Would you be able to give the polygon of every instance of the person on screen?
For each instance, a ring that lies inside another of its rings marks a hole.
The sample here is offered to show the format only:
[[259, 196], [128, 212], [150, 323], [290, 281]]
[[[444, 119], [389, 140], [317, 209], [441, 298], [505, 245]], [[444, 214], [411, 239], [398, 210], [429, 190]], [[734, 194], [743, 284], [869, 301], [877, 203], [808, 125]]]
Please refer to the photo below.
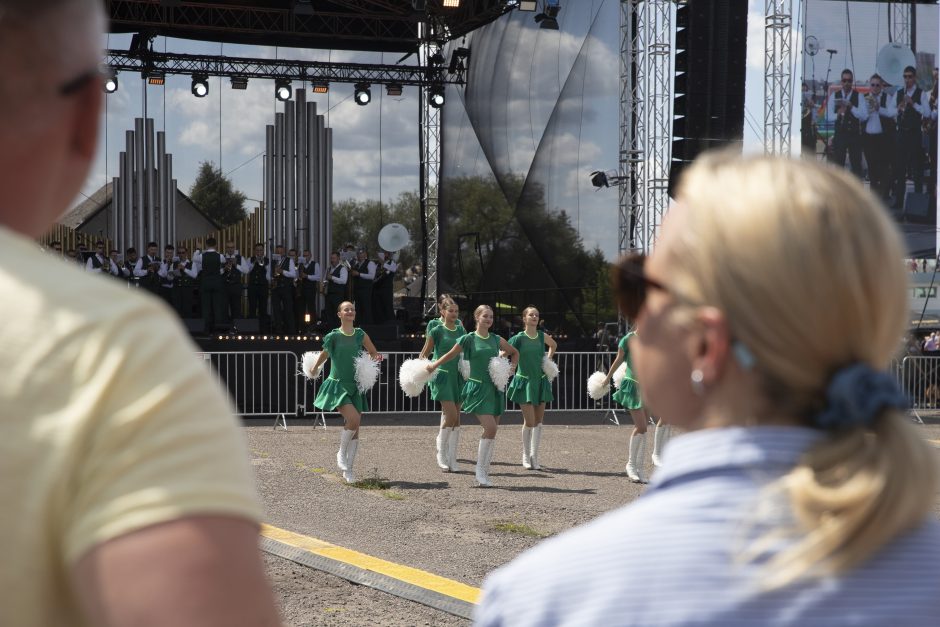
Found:
[[848, 155], [851, 171], [859, 178], [863, 177], [861, 124], [868, 118], [867, 102], [854, 88], [854, 74], [850, 69], [844, 69], [841, 74], [841, 88], [830, 94], [827, 109], [827, 119], [835, 124], [829, 161], [843, 168]]
[[487, 578], [475, 618], [480, 627], [554, 625], [791, 625], [933, 625], [940, 614], [940, 524], [933, 513], [938, 482], [936, 455], [906, 415], [906, 401], [887, 369], [907, 328], [909, 286], [903, 265], [903, 238], [888, 213], [855, 177], [840, 169], [800, 160], [716, 153], [703, 156], [681, 177], [676, 203], [665, 218], [660, 238], [644, 267], [625, 259], [618, 264], [617, 301], [624, 316], [636, 322], [638, 332], [630, 347], [645, 402], [654, 414], [688, 432], [671, 439], [647, 492], [631, 504], [537, 546]]

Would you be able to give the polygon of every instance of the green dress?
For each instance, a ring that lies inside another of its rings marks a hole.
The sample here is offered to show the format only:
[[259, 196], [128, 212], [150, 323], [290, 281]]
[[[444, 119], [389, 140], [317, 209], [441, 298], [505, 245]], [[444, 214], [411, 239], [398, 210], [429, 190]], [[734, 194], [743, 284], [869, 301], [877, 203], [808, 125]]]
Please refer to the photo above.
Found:
[[544, 373], [542, 366], [545, 353], [544, 331], [539, 330], [535, 338], [529, 337], [524, 331], [517, 334], [509, 340], [509, 344], [518, 350], [520, 355], [517, 371], [507, 389], [507, 394], [510, 400], [518, 404], [528, 404], [537, 405], [554, 400], [550, 382]]
[[[429, 381], [429, 385], [431, 392], [431, 398], [436, 401], [451, 401], [459, 403], [463, 380], [459, 372], [458, 365], [459, 360], [455, 359], [438, 368], [436, 376]], [[432, 359], [435, 360], [447, 353], [466, 332], [461, 323], [457, 321], [455, 330], [451, 331], [442, 323], [437, 324], [428, 332], [428, 336], [433, 340], [434, 344]]]
[[461, 392], [462, 410], [469, 413], [498, 416], [503, 413], [505, 406], [505, 393], [498, 391], [491, 379], [488, 368], [490, 359], [499, 355], [499, 337], [492, 333], [485, 339], [473, 332], [465, 335], [457, 340], [463, 351], [463, 356], [469, 361], [471, 368], [470, 377], [464, 384]]
[[368, 402], [365, 394], [359, 392], [355, 377], [355, 360], [362, 350], [365, 333], [361, 328], [355, 328], [351, 335], [347, 335], [337, 328], [327, 334], [323, 340], [323, 349], [330, 355], [330, 373], [321, 385], [314, 401], [314, 406], [324, 411], [332, 411], [345, 404], [353, 404], [360, 413], [368, 411]]
[[628, 410], [638, 409], [643, 406], [639, 388], [632, 369], [632, 362], [629, 350], [628, 341], [636, 332], [630, 332], [619, 341], [618, 348], [624, 351], [625, 355], [624, 362], [626, 366], [624, 377], [620, 386], [612, 395], [613, 400]]

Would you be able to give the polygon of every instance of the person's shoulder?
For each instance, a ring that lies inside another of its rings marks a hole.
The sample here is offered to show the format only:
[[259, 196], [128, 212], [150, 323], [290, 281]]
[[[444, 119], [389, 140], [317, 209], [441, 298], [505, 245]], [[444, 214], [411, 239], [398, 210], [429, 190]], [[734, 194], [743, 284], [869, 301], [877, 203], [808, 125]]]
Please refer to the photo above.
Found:
[[366, 333], [364, 329], [360, 327], [356, 327], [354, 331], [354, 334], [356, 338], [361, 340], [362, 339], [366, 336]]

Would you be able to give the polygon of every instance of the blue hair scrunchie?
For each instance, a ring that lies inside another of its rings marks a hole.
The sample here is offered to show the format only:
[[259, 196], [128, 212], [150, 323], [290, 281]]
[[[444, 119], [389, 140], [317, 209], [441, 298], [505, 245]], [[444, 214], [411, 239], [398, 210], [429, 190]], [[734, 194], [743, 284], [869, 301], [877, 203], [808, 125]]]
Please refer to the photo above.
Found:
[[866, 364], [858, 363], [839, 370], [832, 378], [826, 392], [827, 407], [816, 416], [815, 422], [818, 427], [829, 430], [871, 425], [878, 414], [886, 408], [908, 409], [908, 402], [892, 377], [884, 372], [878, 371]]

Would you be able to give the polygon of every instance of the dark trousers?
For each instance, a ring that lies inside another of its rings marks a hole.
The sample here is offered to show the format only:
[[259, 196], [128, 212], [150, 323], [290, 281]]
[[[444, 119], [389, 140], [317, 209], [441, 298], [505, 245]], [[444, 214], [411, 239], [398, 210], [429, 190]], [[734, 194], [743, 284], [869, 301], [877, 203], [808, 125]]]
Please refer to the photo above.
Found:
[[922, 142], [922, 134], [920, 128], [913, 129], [900, 129], [897, 133], [897, 148], [895, 164], [895, 180], [894, 184], [895, 198], [899, 206], [904, 203], [907, 181], [909, 177], [914, 183], [914, 191], [920, 194], [923, 190], [924, 170], [924, 152]]
[[852, 132], [838, 131], [834, 134], [832, 150], [830, 156], [830, 161], [840, 167], [844, 167], [845, 163], [846, 154], [848, 154], [851, 172], [861, 179], [863, 173], [862, 162], [862, 148], [861, 135]]
[[275, 287], [271, 290], [272, 320], [272, 330], [276, 332], [291, 334], [296, 333], [296, 327], [294, 315], [293, 290], [292, 284], [287, 286]]
[[247, 288], [248, 304], [247, 317], [259, 319], [259, 329], [263, 331], [268, 330], [268, 317], [267, 313], [268, 301], [268, 285], [257, 285], [249, 284]]
[[301, 314], [301, 320], [304, 320], [305, 315], [310, 315], [310, 325], [316, 325], [318, 314], [317, 308], [319, 292], [319, 285], [310, 281], [305, 281], [302, 286], [301, 295], [302, 293], [303, 306]]
[[176, 309], [176, 308], [173, 296], [173, 287], [162, 285], [160, 285], [158, 291], [161, 298], [165, 302], [172, 308]]
[[242, 318], [242, 287], [241, 283], [225, 283], [226, 312], [228, 320], [233, 321], [238, 318]]
[[376, 283], [373, 293], [373, 302], [374, 322], [378, 324], [384, 323], [390, 320], [394, 319], [393, 296], [393, 285], [391, 277], [386, 278], [388, 279]]
[[189, 318], [194, 317], [194, 313], [193, 309], [194, 303], [194, 287], [191, 285], [186, 285], [174, 284], [173, 291], [173, 300], [180, 317], [185, 318]]
[[366, 285], [357, 285], [354, 289], [354, 302], [356, 309], [356, 320], [358, 324], [372, 324], [372, 281], [367, 282], [362, 282]]
[[338, 327], [340, 323], [339, 318], [337, 314], [337, 310], [340, 304], [345, 300], [345, 291], [340, 292], [328, 292], [326, 299], [326, 309], [324, 313], [328, 329], [332, 329]]
[[226, 321], [226, 303], [225, 298], [224, 285], [220, 278], [213, 277], [204, 279], [200, 286], [200, 293], [202, 312], [202, 316], [204, 324], [204, 332], [211, 333], [215, 331], [223, 325]]
[[890, 171], [891, 161], [893, 153], [893, 137], [885, 133], [871, 135], [867, 134], [863, 136], [863, 141], [865, 158], [868, 164], [868, 168], [871, 191], [887, 202], [892, 180]]

